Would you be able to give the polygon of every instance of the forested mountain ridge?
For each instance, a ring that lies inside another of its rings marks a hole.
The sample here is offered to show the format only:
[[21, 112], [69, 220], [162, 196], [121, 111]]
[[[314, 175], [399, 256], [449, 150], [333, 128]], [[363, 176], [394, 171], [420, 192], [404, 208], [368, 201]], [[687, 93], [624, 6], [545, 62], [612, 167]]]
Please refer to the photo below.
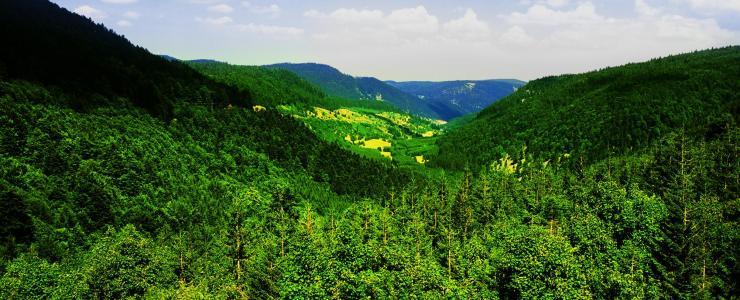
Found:
[[447, 120], [469, 114], [476, 113], [482, 110], [498, 100], [512, 93], [522, 86], [527, 83], [522, 81], [510, 79], [505, 79], [497, 80], [462, 80], [437, 82], [423, 81], [408, 81], [404, 82], [388, 81], [385, 82], [409, 94], [414, 95], [423, 100], [442, 118]]
[[276, 68], [285, 69], [295, 73], [315, 85], [319, 87], [326, 93], [331, 96], [347, 99], [375, 101], [385, 101], [391, 103], [403, 111], [427, 117], [438, 117], [437, 113], [432, 110], [422, 101], [417, 98], [379, 80], [371, 77], [355, 77], [345, 74], [330, 66], [321, 64], [311, 63], [295, 64], [287, 63], [265, 66], [269, 68]]
[[515, 93], [480, 112], [474, 121], [439, 140], [440, 150], [438, 160], [440, 164], [460, 168], [467, 164], [482, 165], [498, 159], [505, 154], [516, 155], [526, 145], [527, 151], [547, 160], [565, 155], [590, 163], [612, 155], [626, 154], [649, 146], [666, 134], [683, 128], [693, 139], [720, 134], [737, 124], [740, 107], [740, 47], [735, 46], [673, 56], [581, 74], [549, 77], [530, 82]]
[[[2, 74], [0, 78], [0, 161], [0, 198], [2, 205], [0, 228], [0, 298], [55, 297], [90, 297], [117, 298], [143, 293], [142, 287], [156, 286], [150, 278], [125, 279], [130, 250], [142, 245], [126, 244], [133, 239], [140, 242], [158, 233], [187, 231], [190, 239], [209, 226], [226, 226], [223, 217], [233, 213], [243, 194], [265, 199], [278, 199], [269, 207], [290, 215], [295, 205], [320, 205], [316, 212], [334, 207], [352, 199], [382, 195], [404, 184], [410, 175], [385, 163], [364, 159], [334, 144], [323, 142], [302, 124], [271, 109], [253, 112], [251, 89], [238, 89], [207, 78], [186, 65], [152, 55], [105, 28], [43, 0], [2, 2], [0, 25], [9, 38], [26, 39], [37, 36], [40, 40], [4, 45], [1, 50]], [[41, 263], [48, 260], [52, 267], [37, 266], [30, 270], [50, 272], [33, 278], [15, 272], [29, 270], [22, 266], [29, 259]], [[49, 41], [76, 41], [56, 47], [59, 51], [41, 59], [38, 47]], [[146, 269], [159, 263], [155, 256], [168, 255], [160, 249], [137, 258]], [[113, 256], [98, 247], [118, 247], [127, 253], [118, 261], [101, 262]], [[77, 284], [56, 280], [60, 267], [63, 274], [78, 274]], [[95, 266], [88, 274], [85, 265], [73, 262], [78, 259], [114, 272], [103, 276]], [[151, 272], [167, 272], [159, 280], [171, 280], [177, 271], [169, 266]], [[116, 277], [140, 285], [115, 287]], [[100, 239], [107, 232], [123, 239], [115, 241]], [[219, 238], [210, 233], [197, 239], [207, 241]], [[47, 288], [31, 287], [38, 280], [45, 281]], [[279, 76], [284, 72], [262, 73], [255, 76]], [[22, 284], [28, 289], [8, 286], [12, 281]], [[349, 183], [360, 178], [378, 182]], [[67, 59], [63, 62], [51, 62], [52, 59]], [[222, 216], [207, 215], [209, 210]]]
[[271, 68], [284, 69], [292, 72], [321, 88], [327, 94], [347, 99], [362, 99], [367, 96], [360, 92], [354, 77], [343, 73], [336, 69], [327, 65], [312, 63], [299, 64], [285, 63], [270, 65], [264, 67]]
[[186, 61], [185, 63], [207, 76], [214, 79], [231, 85], [241, 90], [252, 92], [256, 103], [261, 105], [276, 106], [282, 104], [310, 104], [317, 105], [325, 102], [327, 95], [320, 90], [302, 78], [287, 70], [269, 68], [257, 66], [236, 66], [225, 63], [206, 60]]
[[247, 92], [239, 93], [234, 89], [206, 78], [183, 64], [172, 62], [151, 54], [145, 49], [133, 45], [123, 37], [99, 24], [95, 24], [86, 18], [72, 13], [48, 1], [31, 0], [27, 1], [0, 1], [0, 33], [4, 41], [0, 51], [0, 78], [22, 79], [56, 87], [76, 96], [66, 99], [54, 99], [72, 107], [83, 109], [118, 103], [117, 97], [128, 98], [133, 104], [159, 116], [170, 118], [173, 112], [174, 103], [186, 98], [193, 103], [225, 105], [231, 103], [238, 105], [249, 105], [251, 97]]

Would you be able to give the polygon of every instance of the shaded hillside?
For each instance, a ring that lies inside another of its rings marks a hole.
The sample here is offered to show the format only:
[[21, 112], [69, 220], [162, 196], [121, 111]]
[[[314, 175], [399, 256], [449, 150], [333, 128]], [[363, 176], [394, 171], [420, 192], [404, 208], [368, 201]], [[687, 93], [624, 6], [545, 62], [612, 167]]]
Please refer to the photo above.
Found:
[[240, 89], [252, 93], [256, 104], [266, 105], [291, 104], [297, 103], [310, 104], [319, 104], [327, 97], [323, 92], [302, 78], [287, 70], [268, 68], [257, 66], [239, 66], [204, 60], [186, 62], [187, 64], [207, 76], [214, 79], [236, 87]]
[[421, 116], [435, 118], [440, 117], [427, 104], [412, 96], [376, 78], [370, 77], [358, 77], [357, 80], [360, 89], [368, 98], [385, 101], [393, 104], [404, 111]]
[[[3, 90], [11, 99], [78, 109], [82, 112], [92, 111], [98, 108], [123, 109], [124, 115], [131, 106], [140, 107], [167, 121], [188, 116], [175, 108], [187, 106], [207, 108], [214, 114], [209, 117], [216, 118], [223, 126], [232, 116], [219, 114], [224, 109], [246, 114], [245, 124], [217, 129], [221, 138], [226, 138], [230, 132], [237, 132], [253, 141], [250, 147], [254, 151], [267, 154], [277, 165], [292, 170], [301, 169], [322, 182], [330, 182], [335, 192], [342, 194], [375, 194], [370, 189], [388, 185], [380, 183], [391, 177], [402, 179], [404, 175], [391, 171], [392, 167], [363, 159], [337, 146], [322, 141], [300, 122], [271, 110], [257, 114], [252, 112], [251, 93], [278, 99], [288, 94], [273, 94], [273, 92], [294, 92], [300, 97], [321, 97], [320, 92], [291, 73], [259, 69], [248, 77], [259, 83], [278, 83], [291, 88], [286, 91], [261, 85], [235, 87], [210, 79], [182, 63], [169, 61], [132, 44], [127, 40], [108, 29], [45, 0], [1, 1], [2, 29], [12, 42], [0, 48], [5, 72], [2, 79], [8, 81]], [[343, 184], [338, 182], [367, 176], [380, 182], [370, 185]], [[335, 165], [326, 155], [335, 159], [353, 161], [348, 167]], [[17, 138], [23, 140], [25, 131], [21, 128], [10, 127], [18, 130]], [[374, 165], [366, 169], [365, 164]], [[355, 188], [367, 189], [361, 192]]]
[[266, 66], [268, 68], [284, 69], [292, 72], [303, 78], [322, 89], [326, 93], [333, 96], [349, 99], [364, 99], [364, 95], [360, 91], [354, 77], [342, 73], [338, 70], [330, 66], [326, 65], [312, 63], [296, 64], [283, 63]]
[[152, 113], [167, 118], [171, 117], [174, 103], [186, 98], [193, 103], [226, 105], [230, 103], [237, 104], [250, 104], [250, 95], [246, 92], [239, 93], [233, 89], [206, 78], [185, 65], [167, 60], [151, 54], [145, 49], [133, 45], [123, 37], [104, 27], [47, 1], [39, 0], [23, 1], [0, 1], [0, 34], [3, 38], [3, 45], [0, 49], [0, 78], [21, 79], [60, 88], [75, 96], [69, 99], [54, 99], [76, 108], [87, 108], [108, 104], [118, 103], [117, 97], [123, 97]]
[[443, 119], [447, 120], [464, 115], [479, 112], [493, 103], [504, 97], [509, 95], [525, 84], [523, 81], [506, 80], [499, 80], [447, 81], [439, 82], [417, 81], [401, 82], [387, 81], [387, 83], [409, 94], [414, 95], [423, 101]]
[[404, 111], [423, 116], [436, 118], [438, 115], [422, 101], [411, 95], [406, 93], [375, 78], [369, 77], [360, 77], [356, 78], [342, 73], [331, 66], [313, 63], [295, 64], [284, 63], [267, 66], [267, 67], [285, 69], [295, 73], [315, 85], [319, 87], [326, 93], [331, 96], [348, 99], [375, 101], [384, 101], [392, 104]]
[[461, 167], [467, 164], [480, 165], [499, 158], [506, 153], [517, 156], [525, 145], [528, 151], [544, 158], [554, 158], [566, 155], [587, 163], [613, 155], [628, 153], [648, 146], [665, 134], [681, 129], [694, 138], [711, 138], [737, 125], [740, 106], [740, 47], [730, 47], [680, 55], [581, 74], [544, 78], [531, 82], [512, 95], [483, 110], [473, 122], [445, 136], [438, 141], [440, 151], [436, 161], [441, 165]]

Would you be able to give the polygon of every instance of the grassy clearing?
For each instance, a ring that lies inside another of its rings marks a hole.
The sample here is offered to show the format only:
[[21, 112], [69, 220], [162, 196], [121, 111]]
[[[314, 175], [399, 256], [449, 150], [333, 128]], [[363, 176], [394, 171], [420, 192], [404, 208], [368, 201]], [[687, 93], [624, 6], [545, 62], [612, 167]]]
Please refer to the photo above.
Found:
[[286, 114], [289, 114], [302, 121], [322, 138], [342, 145], [355, 152], [368, 157], [384, 160], [391, 160], [405, 165], [422, 166], [434, 149], [434, 139], [441, 134], [444, 124], [438, 120], [423, 118], [397, 112], [367, 107], [341, 107], [333, 110], [321, 107], [305, 107], [290, 105], [279, 105], [277, 109]]

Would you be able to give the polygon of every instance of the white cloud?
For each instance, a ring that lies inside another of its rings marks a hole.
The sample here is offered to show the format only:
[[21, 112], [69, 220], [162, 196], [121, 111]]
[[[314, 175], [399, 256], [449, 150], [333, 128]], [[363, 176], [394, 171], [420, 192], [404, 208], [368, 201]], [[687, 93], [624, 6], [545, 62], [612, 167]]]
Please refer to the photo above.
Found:
[[713, 19], [698, 19], [663, 13], [661, 9], [652, 7], [643, 0], [634, 0], [635, 11], [644, 18], [633, 19], [621, 18], [610, 18], [597, 13], [594, 6], [589, 2], [580, 3], [574, 10], [556, 10], [536, 4], [532, 6], [524, 13], [515, 12], [503, 17], [510, 25], [518, 25], [528, 32], [538, 32], [540, 37], [534, 38], [547, 43], [569, 45], [573, 48], [584, 47], [588, 48], [603, 45], [610, 45], [616, 47], [637, 47], [649, 44], [666, 45], [666, 43], [681, 43], [685, 45], [708, 46], [714, 43], [731, 40], [733, 33], [723, 29]]
[[132, 4], [138, 2], [138, 0], [102, 0], [102, 2], [110, 4]]
[[225, 16], [215, 18], [204, 18], [198, 17], [194, 19], [200, 23], [220, 28], [226, 31], [239, 32], [244, 32], [264, 35], [273, 38], [277, 39], [292, 38], [300, 36], [304, 34], [304, 29], [288, 26], [258, 24], [252, 23], [244, 24], [236, 23], [231, 17]]
[[133, 25], [130, 21], [126, 20], [121, 20], [116, 23], [119, 27], [129, 27]]
[[138, 12], [134, 11], [128, 11], [123, 14], [124, 19], [125, 18], [130, 19], [137, 19], [141, 16], [140, 15]]
[[439, 23], [437, 17], [430, 14], [428, 12], [424, 6], [417, 6], [419, 7], [394, 10], [385, 18], [385, 21], [391, 30], [399, 32], [415, 34], [431, 34], [436, 33], [439, 29]]
[[310, 10], [303, 13], [306, 17], [342, 23], [363, 23], [367, 24], [383, 22], [384, 14], [381, 10], [363, 10], [340, 8], [328, 14], [322, 13], [316, 10]]
[[490, 34], [490, 30], [487, 23], [479, 20], [476, 13], [471, 9], [467, 9], [463, 17], [448, 22], [443, 24], [443, 29], [445, 33], [456, 38], [477, 39], [482, 39], [488, 37]]
[[[553, 9], [540, 4], [533, 4], [524, 12], [516, 12], [501, 16], [509, 28], [498, 36], [499, 49], [518, 49], [523, 52], [531, 52], [534, 58], [530, 62], [537, 64], [550, 73], [575, 72], [586, 71], [597, 66], [618, 65], [626, 62], [646, 59], [669, 54], [737, 43], [740, 37], [737, 33], [721, 28], [715, 20], [689, 17], [669, 13], [660, 7], [651, 6], [647, 0], [633, 0], [634, 8], [639, 17], [610, 17], [600, 14], [591, 2], [582, 2], [574, 9]], [[547, 61], [541, 60], [537, 53], [547, 53]]]
[[233, 12], [234, 8], [226, 4], [222, 4], [213, 5], [208, 7], [208, 10], [214, 12], [227, 14]]
[[263, 34], [273, 36], [298, 36], [303, 34], [305, 30], [296, 27], [276, 26], [250, 23], [245, 25], [238, 25], [237, 28], [241, 31], [253, 33]]
[[693, 7], [699, 9], [715, 11], [728, 10], [740, 11], [740, 0], [681, 0], [679, 1], [687, 2]]
[[222, 16], [224, 17], [214, 18], [204, 18], [196, 17], [195, 20], [200, 23], [209, 25], [213, 25], [218, 26], [233, 23], [233, 19], [227, 16]]
[[247, 1], [243, 1], [242, 5], [249, 10], [250, 13], [260, 15], [267, 15], [273, 17], [277, 17], [281, 13], [281, 9], [279, 5], [275, 4], [265, 5], [266, 6], [255, 5]]
[[527, 33], [522, 27], [518, 26], [514, 26], [509, 28], [503, 33], [499, 37], [501, 41], [505, 44], [518, 45], [527, 45], [533, 43], [534, 39], [530, 36]]
[[100, 10], [93, 7], [87, 5], [83, 5], [76, 8], [73, 12], [77, 13], [77, 14], [85, 16], [91, 19], [99, 22], [101, 20], [106, 18], [107, 14], [104, 12]]
[[634, 1], [635, 9], [638, 13], [639, 14], [645, 16], [654, 16], [660, 13], [660, 10], [653, 7], [648, 4], [647, 4], [645, 0], [636, 0]]
[[[364, 10], [341, 8], [333, 11], [327, 14], [314, 10], [305, 11], [304, 16], [315, 19], [322, 20], [328, 28], [334, 30], [339, 29], [343, 31], [351, 30], [356, 31], [371, 31], [378, 34], [413, 36], [436, 34], [440, 28], [439, 22], [436, 16], [432, 15], [422, 6], [411, 8], [405, 8], [394, 10], [387, 14], [380, 10]], [[341, 26], [337, 27], [337, 25], [352, 25], [350, 26]]]
[[305, 11], [303, 15], [304, 17], [313, 18], [320, 18], [325, 16], [320, 12], [318, 10], [312, 9], [311, 10]]
[[544, 2], [548, 4], [547, 5], [554, 7], [561, 7], [566, 5], [569, 4], [569, 0], [548, 0]]
[[[722, 28], [717, 21], [710, 18], [678, 15], [673, 8], [659, 6], [660, 0], [633, 0], [628, 2], [627, 9], [633, 9], [636, 14], [613, 14], [588, 0], [570, 1], [525, 0], [519, 2], [524, 6], [487, 20], [472, 9], [467, 9], [458, 16], [445, 20], [422, 6], [390, 10], [343, 8], [327, 11], [309, 10], [303, 13], [310, 22], [310, 53], [312, 60], [335, 64], [351, 74], [385, 76], [389, 79], [430, 79], [510, 77], [533, 79], [540, 76], [588, 71], [596, 68], [627, 63], [665, 55], [738, 43], [740, 39], [739, 33]], [[690, 0], [665, 0], [670, 2]]]
[[506, 17], [507, 21], [514, 24], [531, 24], [548, 25], [552, 26], [568, 24], [584, 24], [604, 22], [608, 21], [608, 19], [596, 13], [594, 5], [590, 2], [582, 2], [575, 9], [568, 11], [556, 10], [540, 4], [533, 5], [524, 13], [515, 12]]

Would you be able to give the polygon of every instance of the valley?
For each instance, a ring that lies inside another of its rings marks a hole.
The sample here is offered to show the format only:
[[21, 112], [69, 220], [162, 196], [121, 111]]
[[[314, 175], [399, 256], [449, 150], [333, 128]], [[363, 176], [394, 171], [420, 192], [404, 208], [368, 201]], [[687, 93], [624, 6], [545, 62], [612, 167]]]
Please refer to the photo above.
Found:
[[[219, 38], [213, 29], [234, 29], [237, 37], [263, 33], [259, 43], [240, 49], [223, 40], [223, 52], [262, 55], [271, 35], [288, 34], [279, 44], [309, 39], [301, 29], [238, 23], [240, 13], [273, 21], [281, 19], [278, 7], [244, 3], [239, 8], [192, 1], [167, 14], [190, 14], [174, 26], [188, 34], [157, 36], [152, 45], [137, 45], [107, 25], [115, 24], [137, 33], [134, 23], [153, 17], [124, 9], [151, 2], [99, 2], [125, 11], [122, 16], [85, 9], [69, 9], [46, 0], [0, 1], [0, 151], [0, 299], [664, 299], [735, 299], [739, 297], [740, 189], [740, 45], [715, 47], [572, 74], [545, 76], [528, 82], [516, 80], [389, 81], [345, 74], [332, 66], [315, 63], [243, 65], [208, 59], [185, 60], [172, 55], [154, 55], [148, 49], [207, 33], [211, 43]], [[427, 12], [422, 6], [395, 12], [338, 10], [331, 14], [313, 10], [301, 13], [305, 19], [323, 22], [339, 19], [351, 24], [381, 19], [397, 32], [440, 28], [440, 34], [485, 26], [470, 9], [463, 19], [443, 23], [430, 17], [428, 26], [406, 26], [398, 18]], [[550, 11], [542, 4], [534, 4], [534, 12]], [[569, 18], [591, 12], [586, 5]], [[389, 48], [394, 56], [403, 54], [402, 48]], [[329, 44], [329, 36], [310, 37]], [[434, 72], [454, 72], [458, 65]], [[521, 29], [517, 41], [528, 42]], [[521, 14], [509, 22], [532, 16]]]
[[[247, 89], [258, 91], [254, 101], [261, 103], [260, 108], [275, 110], [285, 115], [291, 116], [302, 122], [319, 137], [328, 142], [337, 144], [351, 151], [368, 158], [388, 162], [392, 162], [409, 167], [418, 167], [436, 151], [435, 140], [444, 130], [445, 121], [411, 114], [384, 102], [360, 98], [349, 100], [330, 96], [314, 88], [307, 82], [293, 74], [279, 69], [232, 65], [211, 61], [193, 61], [187, 63], [204, 74], [224, 83], [231, 84]], [[281, 98], [275, 98], [273, 90], [279, 90], [286, 95]]]

